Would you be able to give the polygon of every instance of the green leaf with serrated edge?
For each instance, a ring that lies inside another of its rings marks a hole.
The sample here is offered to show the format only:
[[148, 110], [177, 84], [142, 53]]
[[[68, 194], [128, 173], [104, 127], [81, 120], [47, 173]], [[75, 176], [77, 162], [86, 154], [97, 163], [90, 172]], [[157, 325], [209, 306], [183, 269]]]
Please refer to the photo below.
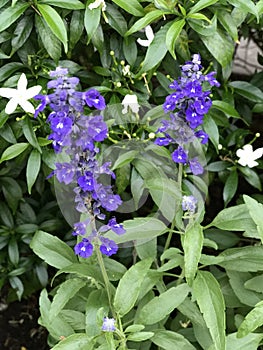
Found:
[[137, 74], [137, 76], [139, 76], [143, 73], [148, 71], [158, 65], [162, 60], [166, 54], [167, 52], [167, 46], [165, 41], [166, 35], [168, 30], [172, 23], [168, 23], [160, 29], [155, 35], [153, 40], [149, 46], [146, 53], [142, 66], [140, 70]]
[[0, 163], [4, 161], [12, 159], [16, 157], [26, 150], [29, 146], [29, 144], [27, 143], [23, 143], [23, 142], [21, 143], [17, 143], [7, 148], [6, 148], [1, 157], [0, 162]]
[[14, 35], [11, 41], [12, 49], [12, 54], [18, 50], [19, 48], [23, 46], [23, 45], [29, 37], [31, 33], [33, 26], [33, 24], [32, 17], [29, 16], [25, 16], [19, 21], [14, 32]]
[[225, 29], [235, 42], [238, 42], [238, 32], [237, 27], [231, 15], [228, 11], [223, 10], [219, 10], [218, 12], [217, 10], [217, 16], [219, 21]]
[[162, 349], [167, 350], [173, 350], [177, 349], [184, 350], [195, 350], [196, 348], [182, 335], [178, 333], [167, 330], [156, 330], [154, 335], [151, 339], [151, 341]]
[[246, 316], [244, 320], [241, 324], [238, 329], [237, 336], [238, 338], [242, 338], [253, 332], [254, 330], [263, 325], [263, 303], [262, 301], [257, 304], [256, 304], [255, 308], [250, 311]]
[[113, 0], [114, 3], [123, 9], [127, 12], [135, 16], [137, 16], [142, 17], [144, 14], [144, 10], [139, 1], [135, 0], [129, 0], [128, 2], [124, 0]]
[[184, 260], [184, 266], [185, 276], [188, 284], [191, 286], [193, 282], [196, 272], [197, 271], [203, 245], [203, 227], [199, 224], [195, 224], [186, 228], [186, 231], [183, 237]]
[[244, 287], [245, 282], [250, 279], [253, 275], [247, 272], [241, 272], [226, 270], [227, 274], [229, 278], [229, 282], [233, 290], [237, 297], [240, 301], [242, 303], [245, 305], [251, 306], [253, 307], [262, 300], [262, 294], [249, 290]]
[[55, 36], [63, 43], [65, 52], [67, 53], [68, 48], [67, 37], [67, 33], [66, 28], [63, 21], [57, 11], [52, 8], [51, 6], [37, 3], [39, 4], [37, 6], [39, 11], [43, 17], [45, 21]]
[[202, 313], [206, 324], [209, 329], [212, 338], [215, 346], [215, 350], [221, 350], [225, 349], [225, 305], [223, 296], [219, 285], [216, 279], [210, 272], [206, 271], [198, 271], [198, 272], [193, 284], [193, 294]]
[[51, 304], [49, 314], [49, 318], [52, 319], [56, 317], [60, 312], [66, 304], [80, 289], [86, 285], [86, 281], [84, 279], [76, 278], [71, 278], [60, 284], [58, 288]]
[[135, 218], [132, 220], [128, 220], [123, 222], [124, 227], [126, 231], [124, 235], [119, 235], [117, 236], [114, 232], [110, 231], [106, 233], [106, 237], [114, 240], [118, 244], [131, 241], [138, 240], [138, 241], [142, 240], [151, 239], [167, 232], [167, 226], [161, 221], [153, 217], [147, 217], [145, 218]]
[[127, 340], [130, 341], [137, 342], [141, 342], [151, 338], [152, 336], [153, 338], [154, 332], [135, 332], [128, 335]]
[[68, 336], [53, 347], [52, 348], [51, 350], [70, 350], [74, 349], [83, 350], [88, 350], [86, 349], [92, 350], [93, 348], [93, 343], [89, 337], [86, 334], [82, 333], [78, 333], [76, 334], [72, 334]]
[[104, 314], [107, 314], [109, 308], [107, 295], [106, 291], [101, 289], [102, 290], [95, 290], [90, 293], [87, 300], [86, 305], [85, 313], [86, 323], [86, 334], [91, 337], [98, 336], [101, 332], [101, 328], [98, 326], [97, 321], [97, 316], [98, 312], [102, 307], [104, 311]]
[[231, 333], [233, 334], [228, 334], [226, 338], [226, 350], [232, 350], [236, 349], [241, 350], [257, 350], [260, 343], [263, 337], [263, 334], [261, 333], [254, 334], [252, 333], [242, 338], [237, 338], [237, 333]]
[[40, 4], [45, 4], [60, 7], [64, 9], [80, 10], [85, 8], [85, 5], [81, 2], [77, 0], [41, 0], [37, 3]]
[[244, 231], [251, 229], [254, 225], [254, 223], [250, 216], [250, 215], [245, 204], [241, 204], [236, 206], [224, 209], [218, 213], [218, 214], [210, 224], [206, 226], [206, 228], [214, 226], [223, 230]]
[[44, 260], [50, 265], [60, 269], [77, 262], [77, 258], [74, 253], [72, 249], [65, 243], [57, 237], [53, 236], [47, 232], [41, 231], [37, 231], [32, 240], [30, 244], [31, 249], [33, 249], [34, 253]]
[[263, 215], [262, 217], [263, 211], [263, 204], [262, 204], [258, 202], [254, 199], [246, 195], [243, 196], [243, 197], [249, 211], [249, 213], [251, 217], [255, 223], [256, 224], [258, 233], [261, 240], [261, 243], [263, 243]]
[[115, 7], [109, 4], [107, 4], [106, 13], [108, 20], [109, 25], [115, 30], [122, 36], [124, 36], [127, 30], [127, 25], [126, 21], [124, 17], [119, 10]]
[[154, 324], [162, 320], [173, 311], [176, 307], [182, 303], [187, 296], [190, 290], [187, 284], [182, 284], [180, 285], [169, 289], [163, 293], [158, 296], [153, 298], [153, 299], [141, 308], [139, 315], [138, 322], [143, 324], [148, 325]]
[[152, 263], [152, 259], [146, 259], [139, 262], [130, 268], [124, 275], [121, 279], [118, 285], [115, 296], [114, 301], [114, 307], [117, 313], [121, 316], [123, 316], [129, 312], [135, 304], [139, 295], [141, 286], [146, 275]]
[[263, 274], [261, 274], [246, 281], [244, 285], [246, 289], [251, 289], [249, 290], [255, 291], [259, 293], [262, 293], [263, 289]]
[[237, 110], [230, 104], [226, 102], [218, 100], [213, 100], [212, 102], [212, 106], [211, 108], [217, 109], [221, 111], [227, 115], [235, 118], [241, 118]]
[[254, 1], [248, 0], [228, 0], [229, 3], [234, 6], [241, 9], [243, 12], [247, 12], [253, 14], [259, 21], [259, 16], [258, 11], [256, 5], [252, 2]]
[[111, 170], [115, 170], [125, 165], [133, 160], [139, 152], [138, 150], [131, 150], [119, 155], [119, 156], [116, 161], [113, 165], [111, 169]]
[[88, 39], [87, 44], [88, 44], [96, 30], [100, 22], [101, 14], [101, 9], [99, 8], [97, 8], [90, 10], [88, 6], [86, 6], [84, 17], [84, 26], [86, 30], [88, 37]]
[[248, 82], [242, 81], [233, 81], [228, 84], [228, 86], [232, 87], [236, 93], [246, 98], [251, 101], [261, 103], [263, 102], [263, 93], [260, 89]]
[[238, 176], [236, 168], [232, 169], [231, 168], [230, 174], [227, 178], [227, 179], [224, 186], [223, 193], [223, 197], [225, 205], [226, 206], [234, 196], [236, 192], [238, 184]]
[[219, 134], [218, 127], [216, 123], [209, 113], [204, 116], [204, 118], [203, 127], [205, 132], [209, 135], [209, 138], [213, 144], [217, 152], [218, 149], [219, 139]]
[[190, 9], [189, 14], [190, 14], [198, 12], [203, 9], [212, 5], [218, 1], [216, 0], [200, 0]]
[[41, 156], [38, 150], [36, 149], [34, 149], [30, 154], [29, 158], [28, 159], [26, 171], [26, 175], [28, 190], [29, 194], [31, 194], [31, 190], [36, 180], [40, 170], [41, 162]]
[[140, 19], [136, 22], [133, 25], [125, 34], [125, 36], [128, 36], [144, 28], [148, 25], [154, 21], [158, 19], [164, 15], [168, 13], [159, 10], [155, 10], [148, 13], [142, 18]]
[[180, 34], [185, 24], [185, 20], [184, 19], [180, 19], [173, 22], [171, 26], [169, 28], [166, 35], [166, 45], [169, 51], [174, 58], [175, 59], [176, 59], [175, 52], [175, 47], [176, 41]]
[[216, 60], [220, 63], [223, 68], [227, 67], [232, 61], [234, 52], [234, 43], [230, 37], [224, 32], [218, 29], [214, 34], [213, 36], [204, 36], [200, 35], [201, 39], [208, 50]]
[[42, 153], [41, 147], [39, 145], [33, 127], [30, 117], [26, 116], [25, 120], [24, 118], [22, 128], [23, 128], [23, 132], [27, 140], [33, 147], [37, 149], [40, 154]]
[[51, 58], [56, 62], [58, 62], [60, 57], [61, 57], [61, 42], [53, 33], [47, 24], [44, 19], [36, 14], [35, 17], [35, 22], [36, 30], [38, 34], [45, 49]]
[[4, 10], [0, 15], [0, 32], [4, 31], [6, 29], [18, 19], [26, 10], [30, 5], [29, 3], [20, 3], [22, 4], [17, 4], [17, 5], [13, 7], [9, 7]]

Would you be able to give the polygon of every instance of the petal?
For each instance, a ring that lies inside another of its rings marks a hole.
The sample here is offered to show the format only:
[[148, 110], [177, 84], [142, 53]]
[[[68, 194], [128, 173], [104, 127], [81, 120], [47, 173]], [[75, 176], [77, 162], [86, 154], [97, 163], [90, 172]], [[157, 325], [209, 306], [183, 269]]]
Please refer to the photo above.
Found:
[[149, 40], [144, 40], [140, 38], [137, 39], [138, 44], [142, 45], [140, 46], [148, 47], [150, 45], [151, 41]]
[[260, 148], [256, 149], [253, 153], [253, 158], [254, 160], [262, 157], [263, 153], [263, 148]]
[[253, 160], [249, 160], [247, 163], [247, 166], [250, 168], [254, 167], [258, 165], [258, 162], [257, 162]]
[[20, 99], [19, 104], [25, 112], [31, 113], [33, 114], [35, 113], [35, 109], [34, 107], [29, 101], [25, 100], [21, 100]]
[[239, 164], [243, 166], [247, 166], [247, 161], [244, 159], [240, 158], [238, 161]]
[[248, 144], [243, 146], [243, 150], [247, 153], [253, 153], [253, 149], [252, 145]]
[[20, 91], [25, 91], [27, 86], [27, 79], [25, 74], [23, 73], [22, 73], [18, 81], [17, 86], [17, 90]]
[[16, 109], [18, 104], [17, 100], [14, 98], [12, 98], [7, 104], [5, 108], [5, 113], [9, 114], [13, 113]]
[[38, 85], [31, 87], [30, 88], [26, 90], [26, 98], [29, 99], [35, 97], [37, 95], [38, 95], [42, 88], [42, 86]]
[[154, 34], [152, 29], [150, 25], [149, 25], [145, 27], [145, 34], [147, 38], [150, 42], [151, 43], [154, 38]]
[[0, 96], [8, 98], [11, 98], [15, 96], [17, 92], [17, 90], [12, 88], [0, 88]]
[[236, 152], [237, 157], [241, 158], [245, 155], [245, 151], [242, 149], [238, 149]]

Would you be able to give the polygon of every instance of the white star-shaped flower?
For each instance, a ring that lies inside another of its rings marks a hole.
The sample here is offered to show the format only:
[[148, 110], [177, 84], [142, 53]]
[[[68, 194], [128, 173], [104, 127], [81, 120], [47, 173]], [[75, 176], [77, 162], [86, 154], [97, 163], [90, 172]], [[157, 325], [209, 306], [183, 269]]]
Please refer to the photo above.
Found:
[[136, 95], [132, 94], [127, 94], [122, 101], [123, 109], [122, 108], [122, 113], [125, 114], [128, 112], [128, 108], [129, 106], [133, 113], [138, 113], [140, 106], [138, 103], [138, 100]]
[[138, 37], [137, 41], [141, 46], [148, 47], [150, 45], [154, 38], [154, 34], [152, 29], [150, 25], [149, 25], [145, 27], [145, 34], [147, 38], [147, 40], [146, 40], [139, 38]]
[[30, 99], [37, 95], [41, 90], [43, 88], [39, 85], [28, 88], [27, 90], [27, 81], [26, 74], [22, 73], [18, 81], [17, 85], [17, 89], [11, 88], [0, 88], [0, 96], [7, 98], [11, 99], [10, 100], [7, 104], [5, 110], [6, 113], [9, 114], [13, 113], [16, 109], [18, 105], [26, 112], [34, 114], [35, 110], [34, 106], [28, 101]]
[[247, 166], [250, 168], [257, 166], [258, 164], [259, 163], [254, 160], [261, 158], [263, 154], [263, 148], [259, 148], [254, 151], [252, 145], [249, 144], [245, 145], [244, 145], [242, 149], [238, 149], [236, 152], [236, 155], [240, 158], [238, 161], [239, 164], [243, 166]]
[[101, 6], [101, 10], [104, 11], [106, 10], [106, 5], [104, 0], [95, 0], [95, 1], [91, 3], [88, 7], [91, 11], [92, 10], [99, 7], [100, 6]]

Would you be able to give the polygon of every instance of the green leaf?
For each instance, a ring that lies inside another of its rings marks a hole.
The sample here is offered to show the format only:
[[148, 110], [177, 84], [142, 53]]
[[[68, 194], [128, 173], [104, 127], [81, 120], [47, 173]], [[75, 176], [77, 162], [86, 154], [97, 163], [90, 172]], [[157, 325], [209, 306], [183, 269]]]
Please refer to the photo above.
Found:
[[11, 230], [14, 226], [14, 221], [13, 216], [10, 211], [6, 204], [5, 203], [1, 201], [0, 204], [0, 218], [3, 224], [9, 228], [11, 228]]
[[33, 249], [34, 253], [44, 260], [50, 265], [60, 269], [77, 262], [77, 258], [71, 248], [57, 237], [51, 235], [43, 231], [37, 231], [32, 240], [29, 246]]
[[72, 334], [68, 336], [64, 339], [60, 341], [57, 345], [53, 346], [51, 350], [70, 350], [74, 349], [83, 350], [88, 350], [86, 349], [92, 350], [93, 348], [92, 343], [89, 337], [85, 334], [81, 333], [76, 333], [78, 334]]
[[225, 205], [226, 206], [234, 196], [236, 192], [238, 184], [238, 176], [236, 168], [232, 169], [231, 168], [230, 174], [227, 178], [227, 179], [224, 186], [223, 193], [223, 197]]
[[144, 218], [135, 218], [132, 220], [128, 220], [123, 222], [124, 227], [127, 232], [123, 235], [118, 236], [114, 233], [110, 231], [105, 236], [112, 239], [118, 244], [131, 241], [137, 240], [137, 241], [149, 239], [149, 240], [160, 235], [164, 234], [167, 230], [167, 226], [161, 221], [153, 217], [148, 217]]
[[[133, 37], [125, 37], [123, 41], [123, 51], [125, 58], [130, 65], [133, 66], [135, 63], [137, 58], [137, 54], [138, 52], [136, 43]], [[146, 58], [145, 59], [146, 61]]]
[[248, 167], [238, 166], [238, 168], [242, 174], [243, 174], [246, 181], [252, 186], [256, 188], [260, 191], [262, 190], [262, 187], [260, 178], [256, 171]]
[[217, 17], [215, 16], [212, 18], [209, 25], [206, 25], [204, 21], [201, 21], [196, 19], [191, 16], [189, 16], [188, 19], [188, 23], [191, 28], [196, 32], [201, 35], [206, 36], [213, 36], [217, 30]]
[[220, 22], [225, 29], [235, 42], [238, 42], [238, 32], [237, 27], [230, 13], [226, 10], [220, 10], [218, 11], [217, 12], [217, 16]]
[[1, 137], [8, 142], [13, 144], [17, 143], [17, 141], [13, 131], [11, 127], [7, 122], [1, 129]]
[[203, 9], [212, 5], [218, 1], [216, 0], [199, 0], [191, 9], [189, 12], [189, 14], [190, 14], [198, 12]]
[[246, 195], [243, 196], [243, 197], [249, 211], [249, 213], [251, 217], [255, 223], [256, 224], [258, 233], [261, 240], [262, 245], [263, 243], [263, 219], [262, 215], [263, 211], [263, 204], [259, 203], [254, 199]]
[[91, 10], [89, 8], [87, 4], [85, 11], [84, 18], [84, 24], [88, 37], [87, 45], [96, 31], [97, 27], [99, 26], [101, 15], [101, 10], [99, 7]]
[[251, 289], [249, 290], [255, 291], [259, 293], [262, 293], [263, 287], [263, 274], [261, 274], [246, 281], [244, 285], [246, 289]]
[[120, 154], [119, 156], [111, 169], [113, 171], [124, 166], [125, 165], [130, 163], [136, 156], [139, 152], [138, 150], [133, 150]]
[[263, 325], [263, 303], [261, 300], [255, 307], [255, 308], [250, 311], [246, 316], [244, 320], [238, 328], [237, 337], [240, 338], [247, 336], [248, 334], [253, 332], [254, 330]]
[[186, 283], [180, 285], [176, 287], [173, 287], [156, 297], [155, 297], [145, 305], [142, 308], [139, 313], [139, 317], [138, 322], [147, 325], [151, 325], [156, 323], [164, 319], [168, 315], [185, 300], [190, 290], [190, 289]]
[[208, 50], [213, 56], [221, 65], [224, 68], [228, 66], [232, 61], [234, 52], [234, 42], [222, 31], [218, 29], [212, 36], [206, 36], [200, 35], [201, 39]]
[[14, 32], [13, 37], [11, 41], [12, 49], [12, 53], [11, 55], [24, 45], [25, 41], [26, 42], [30, 35], [33, 27], [33, 22], [32, 17], [28, 16], [24, 16], [18, 23]]
[[7, 28], [17, 20], [26, 10], [30, 5], [29, 3], [20, 3], [13, 7], [9, 7], [4, 10], [0, 15], [0, 32], [4, 31]]
[[21, 300], [24, 290], [24, 286], [20, 278], [14, 276], [9, 278], [9, 282], [12, 288], [15, 290], [19, 301]]
[[151, 338], [152, 336], [153, 338], [154, 333], [152, 332], [135, 332], [128, 335], [127, 339], [128, 341], [141, 342]]
[[193, 282], [196, 272], [197, 271], [203, 245], [203, 230], [201, 224], [195, 224], [187, 228], [185, 233], [183, 237], [184, 261], [184, 266], [185, 276], [188, 284], [191, 286]]
[[212, 103], [212, 107], [210, 108], [214, 108], [221, 111], [227, 115], [229, 117], [240, 118], [240, 116], [236, 109], [230, 104], [226, 102], [218, 100], [213, 100]]
[[63, 21], [57, 12], [57, 11], [48, 5], [40, 4], [38, 2], [38, 9], [47, 24], [56, 37], [63, 43], [66, 54], [68, 49], [67, 36], [67, 32]]
[[175, 59], [176, 59], [175, 52], [175, 47], [176, 41], [178, 38], [185, 24], [185, 19], [181, 19], [173, 22], [171, 26], [169, 28], [166, 35], [166, 45], [169, 51], [174, 58]]
[[237, 333], [231, 333], [233, 334], [228, 334], [226, 338], [226, 350], [231, 350], [235, 349], [242, 350], [257, 350], [260, 343], [263, 337], [263, 334], [261, 333], [254, 334], [252, 333], [242, 338], [237, 338]]
[[156, 258], [157, 252], [157, 238], [155, 238], [150, 240], [149, 240], [144, 243], [140, 242], [137, 244], [135, 244], [135, 248], [138, 255], [141, 260], [148, 258], [152, 258], [153, 260]]
[[144, 16], [144, 10], [138, 0], [128, 0], [130, 1], [122, 0], [113, 0], [114, 3], [123, 9], [127, 12], [135, 16], [139, 16], [140, 17]]
[[247, 13], [247, 12], [253, 14], [257, 19], [258, 22], [259, 20], [259, 16], [256, 5], [250, 0], [228, 0], [229, 3], [234, 6], [240, 9], [244, 12]]
[[23, 127], [23, 132], [27, 140], [33, 147], [37, 149], [40, 154], [42, 153], [41, 147], [39, 146], [37, 138], [34, 131], [32, 123], [30, 117], [26, 116], [25, 120], [24, 118], [23, 120], [23, 124], [22, 129]]
[[[22, 63], [16, 62], [11, 62], [6, 64], [0, 68], [0, 82], [2, 82], [7, 79], [11, 76], [12, 76], [14, 72], [23, 68], [24, 67]], [[3, 114], [3, 118], [5, 115], [6, 114]], [[4, 112], [1, 112], [1, 116], [2, 114]]]
[[42, 0], [37, 3], [39, 4], [44, 4], [51, 5], [63, 8], [64, 9], [80, 10], [85, 8], [85, 5], [81, 2], [77, 0]]
[[26, 150], [29, 146], [29, 144], [27, 143], [17, 143], [13, 145], [7, 148], [6, 148], [1, 157], [0, 162], [1, 164], [4, 160], [5, 161], [12, 159], [16, 157]]
[[0, 181], [2, 186], [2, 190], [6, 201], [8, 205], [12, 210], [13, 213], [15, 213], [19, 203], [23, 196], [22, 190], [17, 181], [10, 177], [1, 177]]
[[61, 43], [59, 39], [55, 36], [43, 18], [37, 15], [36, 14], [35, 19], [36, 30], [42, 42], [44, 47], [51, 58], [56, 62], [58, 62], [61, 56]]
[[37, 149], [33, 149], [28, 159], [27, 165], [26, 172], [27, 185], [29, 194], [31, 194], [31, 190], [36, 180], [40, 170], [41, 162], [41, 156]]
[[127, 30], [127, 24], [125, 19], [121, 13], [117, 8], [109, 4], [107, 4], [106, 13], [108, 20], [110, 26], [115, 30], [122, 36], [124, 36]]
[[225, 305], [223, 296], [219, 285], [216, 279], [210, 272], [206, 271], [198, 271], [198, 272], [193, 284], [193, 290], [194, 296], [200, 309], [202, 313], [206, 324], [209, 329], [212, 338], [214, 343], [215, 350], [221, 350], [225, 349]]
[[205, 115], [203, 124], [204, 130], [209, 136], [209, 138], [213, 144], [216, 150], [218, 150], [219, 138], [219, 134], [218, 127], [216, 123], [210, 114], [209, 113]]
[[149, 46], [148, 48], [141, 68], [137, 75], [138, 76], [142, 75], [141, 74], [150, 70], [159, 64], [167, 53], [167, 48], [165, 40], [167, 32], [172, 23], [168, 23], [164, 26], [156, 33], [152, 42]]
[[144, 28], [151, 23], [156, 20], [163, 16], [163, 15], [167, 13], [159, 10], [155, 10], [148, 13], [142, 18], [140, 19], [136, 22], [133, 25], [125, 34], [125, 36], [128, 36]]
[[128, 313], [132, 309], [136, 302], [140, 292], [141, 286], [147, 274], [152, 263], [152, 259], [149, 258], [144, 260], [137, 263], [128, 270], [121, 279], [118, 285], [115, 296], [114, 301], [114, 307], [116, 311], [121, 317]]
[[74, 11], [72, 14], [72, 16], [69, 29], [69, 49], [72, 50], [80, 39], [83, 32], [84, 26], [84, 11]]
[[151, 339], [152, 342], [158, 346], [165, 350], [173, 350], [177, 349], [184, 350], [195, 350], [196, 348], [182, 335], [178, 333], [167, 330], [157, 330], [154, 335]]
[[50, 307], [49, 317], [51, 320], [56, 317], [67, 303], [80, 289], [86, 285], [86, 281], [84, 279], [76, 278], [71, 278], [60, 284], [57, 290]]
[[13, 265], [17, 266], [19, 262], [19, 251], [17, 242], [15, 238], [13, 237], [12, 237], [9, 242], [8, 247], [8, 254], [10, 261]]
[[235, 92], [243, 97], [244, 97], [251, 101], [261, 103], [263, 102], [263, 93], [260, 89], [248, 82], [242, 81], [233, 81], [235, 82], [230, 82], [228, 85], [234, 89], [234, 93]]
[[86, 318], [86, 334], [91, 337], [98, 336], [101, 332], [101, 326], [100, 328], [97, 322], [97, 316], [98, 312], [102, 307], [104, 311], [104, 313], [107, 313], [108, 309], [109, 309], [107, 295], [106, 291], [101, 289], [102, 290], [95, 290], [90, 293], [87, 300], [86, 304], [86, 308], [85, 312], [86, 314], [85, 320]]

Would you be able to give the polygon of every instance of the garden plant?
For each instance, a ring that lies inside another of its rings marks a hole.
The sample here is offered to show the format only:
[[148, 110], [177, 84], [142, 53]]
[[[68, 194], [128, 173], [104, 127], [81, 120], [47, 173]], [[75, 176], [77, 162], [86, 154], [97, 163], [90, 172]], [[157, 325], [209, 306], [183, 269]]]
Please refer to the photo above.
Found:
[[233, 73], [235, 52], [242, 38], [258, 38], [263, 24], [263, 0], [0, 0], [0, 285], [9, 302], [39, 293], [39, 324], [48, 331], [48, 348], [56, 350], [78, 349], [83, 350], [155, 350], [252, 350], [263, 349], [263, 237], [262, 154], [263, 73], [259, 70], [250, 76], [238, 76]]

